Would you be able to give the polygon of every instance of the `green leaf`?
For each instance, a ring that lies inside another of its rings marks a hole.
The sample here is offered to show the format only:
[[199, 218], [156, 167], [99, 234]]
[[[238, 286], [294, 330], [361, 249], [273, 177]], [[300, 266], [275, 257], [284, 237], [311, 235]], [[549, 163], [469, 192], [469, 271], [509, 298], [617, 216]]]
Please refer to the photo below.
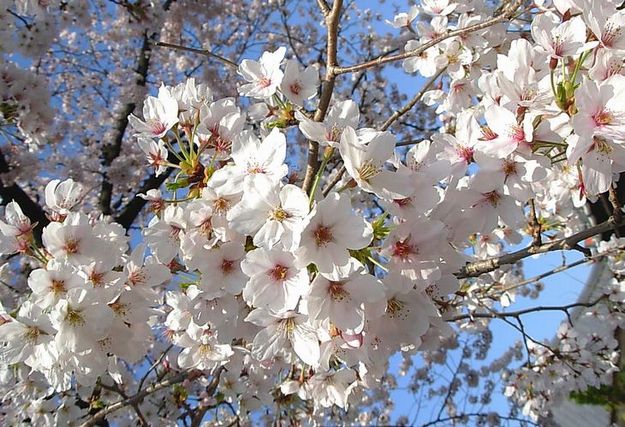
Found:
[[372, 224], [374, 240], [382, 240], [386, 238], [389, 234], [391, 230], [391, 227], [385, 225], [385, 221], [388, 214], [384, 213], [375, 220]]
[[186, 188], [189, 184], [188, 180], [185, 178], [181, 179], [177, 180], [179, 181], [172, 182], [168, 182], [166, 183], [166, 187], [168, 191], [175, 191], [182, 188]]
[[369, 259], [371, 256], [371, 250], [368, 248], [362, 248], [364, 249], [356, 250], [349, 250], [350, 255], [364, 265], [366, 265], [370, 262]]

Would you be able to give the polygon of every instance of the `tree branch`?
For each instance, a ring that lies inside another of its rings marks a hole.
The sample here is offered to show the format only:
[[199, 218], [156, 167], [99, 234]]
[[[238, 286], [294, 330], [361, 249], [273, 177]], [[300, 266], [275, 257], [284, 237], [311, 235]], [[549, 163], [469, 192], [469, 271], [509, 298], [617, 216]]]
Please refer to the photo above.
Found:
[[156, 46], [168, 48], [178, 50], [195, 53], [216, 59], [218, 60], [230, 68], [237, 70], [239, 65], [228, 59], [209, 50], [205, 49], [200, 49], [183, 46], [164, 42], [157, 42], [153, 44]]
[[334, 67], [333, 70], [336, 75], [355, 72], [374, 67], [380, 66], [384, 64], [420, 55], [426, 50], [436, 45], [442, 41], [452, 37], [465, 35], [472, 32], [481, 30], [489, 27], [509, 20], [513, 18], [518, 7], [522, 4], [522, 0], [515, 0], [499, 15], [480, 23], [463, 28], [451, 31], [426, 43], [423, 44], [416, 49], [399, 54], [382, 57], [359, 64], [342, 67]]
[[[331, 11], [327, 12], [327, 4], [323, 1], [319, 1], [323, 11], [327, 28], [327, 60], [325, 81], [323, 85], [319, 103], [314, 115], [313, 120], [317, 122], [323, 121], [328, 109], [334, 89], [336, 74], [334, 71], [337, 64], [337, 50], [338, 28], [340, 19], [342, 4], [342, 0], [334, 0]], [[319, 167], [318, 152], [319, 154], [319, 144], [314, 141], [309, 141], [307, 164], [304, 180], [301, 188], [307, 193], [311, 190], [313, 179], [316, 174]], [[324, 3], [326, 8], [323, 7]]]
[[[133, 101], [125, 105], [120, 112], [117, 119], [117, 125], [113, 130], [110, 143], [104, 144], [103, 149], [103, 157], [102, 164], [105, 169], [99, 197], [99, 203], [101, 211], [105, 215], [111, 215], [112, 211], [111, 204], [113, 188], [113, 184], [109, 181], [107, 174], [107, 169], [120, 154], [123, 140], [128, 124], [128, 117], [134, 110], [136, 105]], [[136, 83], [139, 86], [145, 86], [149, 67], [150, 53], [150, 44], [147, 32], [147, 29], [144, 33], [142, 46], [138, 56], [138, 62], [136, 70], [138, 77]]]
[[440, 70], [426, 82], [419, 92], [405, 105], [399, 109], [394, 112], [383, 124], [380, 129], [382, 131], [386, 130], [396, 121], [408, 112], [420, 101], [424, 94], [431, 86], [441, 75], [445, 71], [445, 67]]
[[455, 275], [458, 279], [462, 279], [472, 277], [477, 277], [482, 274], [491, 272], [497, 269], [503, 265], [513, 264], [523, 259], [536, 254], [544, 253], [561, 250], [570, 250], [579, 246], [578, 243], [588, 238], [607, 231], [612, 230], [624, 224], [616, 222], [613, 216], [602, 223], [596, 225], [565, 238], [557, 240], [537, 246], [533, 245], [518, 251], [503, 255], [499, 257], [473, 262], [466, 265]]
[[129, 201], [119, 214], [115, 217], [115, 221], [121, 225], [127, 230], [131, 227], [137, 217], [143, 208], [147, 204], [147, 200], [146, 200], [137, 194], [145, 194], [150, 190], [159, 188], [171, 174], [174, 169], [169, 167], [165, 172], [158, 176], [150, 175], [145, 181], [134, 197]]
[[109, 405], [91, 416], [88, 420], [81, 425], [81, 427], [91, 427], [96, 425], [99, 421], [103, 419], [109, 414], [119, 410], [127, 406], [137, 405], [147, 396], [163, 389], [182, 382], [189, 377], [190, 371], [183, 371], [166, 380], [160, 382], [150, 386], [131, 397], [119, 401]]
[[341, 167], [334, 178], [328, 183], [326, 187], [322, 192], [322, 193], [324, 197], [328, 195], [329, 193], [336, 185], [342, 178], [346, 171], [346, 168], [343, 164]]
[[[100, 387], [116, 393], [120, 395], [124, 399], [128, 398], [127, 394], [122, 390], [116, 382], [113, 382], [114, 385], [112, 387], [105, 384], [100, 383]], [[139, 407], [138, 402], [130, 405], [133, 408], [139, 419], [142, 427], [148, 427], [149, 423], [146, 419]]]
[[[452, 422], [458, 421], [463, 422], [464, 418], [475, 417], [485, 417], [490, 414], [478, 413], [465, 413], [463, 414], [451, 416], [432, 421], [422, 425], [422, 427], [428, 427], [438, 425], [436, 424], [450, 425], [455, 424]], [[526, 423], [533, 426], [539, 426], [539, 424], [535, 423], [528, 419], [525, 419], [512, 416], [504, 416], [497, 414], [497, 416], [500, 420], [517, 421], [522, 423]]]
[[[215, 370], [213, 377], [210, 383], [206, 387], [206, 392], [208, 396], [213, 396], [219, 384], [221, 374], [225, 369], [222, 365]], [[212, 406], [198, 406], [195, 414], [191, 422], [191, 427], [199, 427], [206, 413]]]
[[[104, 215], [112, 215], [112, 210], [111, 205], [113, 186], [109, 180], [107, 174], [107, 170], [113, 162], [121, 153], [122, 142], [128, 125], [128, 117], [134, 110], [136, 105], [133, 101], [125, 105], [120, 112], [117, 119], [117, 125], [114, 129], [109, 143], [104, 144], [102, 151], [103, 157], [102, 164], [105, 169], [104, 171], [99, 200], [100, 209]], [[156, 37], [157, 33], [149, 34], [147, 28], [143, 35], [143, 42], [137, 60], [137, 67], [135, 71], [138, 75], [136, 83], [139, 86], [145, 87], [149, 69], [151, 53], [151, 38]], [[166, 0], [162, 5], [163, 11], [168, 11], [171, 5], [176, 0]], [[125, 226], [126, 230], [131, 224]]]
[[612, 255], [621, 250], [625, 250], [625, 247], [618, 247], [613, 249], [590, 256], [568, 264], [562, 265], [546, 272], [542, 273], [509, 286], [499, 290], [502, 293], [536, 282], [542, 279], [567, 270], [583, 264], [592, 263], [605, 257]]
[[517, 319], [526, 314], [545, 311], [559, 311], [568, 312], [568, 310], [578, 307], [590, 308], [607, 298], [605, 294], [592, 301], [584, 303], [579, 302], [561, 306], [538, 306], [521, 310], [509, 312], [503, 312], [491, 311], [487, 313], [472, 313], [455, 316], [445, 320], [453, 322], [469, 319], [484, 318], [492, 319], [493, 318], [502, 318], [511, 317]]

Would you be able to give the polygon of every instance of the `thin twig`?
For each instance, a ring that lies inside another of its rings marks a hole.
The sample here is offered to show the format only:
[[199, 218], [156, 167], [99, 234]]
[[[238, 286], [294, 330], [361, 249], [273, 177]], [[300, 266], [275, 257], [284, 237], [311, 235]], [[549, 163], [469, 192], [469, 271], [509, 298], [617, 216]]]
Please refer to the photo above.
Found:
[[157, 359], [150, 367], [143, 376], [140, 381], [138, 387], [137, 391], [141, 391], [142, 388], [145, 381], [151, 372], [160, 364], [167, 354], [173, 347], [175, 345], [171, 344], [160, 354], [160, 355]]
[[183, 46], [164, 42], [156, 42], [155, 46], [168, 48], [178, 50], [195, 53], [213, 58], [218, 60], [227, 66], [235, 70], [238, 69], [238, 64], [224, 57], [209, 50], [205, 49], [200, 49]]
[[508, 312], [500, 312], [491, 310], [487, 313], [471, 313], [455, 316], [446, 320], [450, 322], [453, 322], [470, 319], [484, 318], [488, 319], [499, 318], [501, 319], [509, 317], [515, 318], [515, 319], [527, 314], [546, 311], [559, 311], [566, 312], [573, 308], [580, 307], [589, 308], [594, 306], [606, 298], [605, 294], [592, 301], [585, 303], [578, 302], [562, 306], [537, 306], [521, 310]]
[[[486, 414], [482, 413], [467, 413], [447, 417], [439, 420], [435, 420], [422, 425], [421, 427], [429, 427], [437, 424], [452, 425], [449, 423], [456, 421], [461, 421], [465, 418], [474, 417], [486, 417]], [[497, 414], [497, 416], [500, 420], [517, 421], [522, 423], [526, 423], [533, 426], [540, 426], [540, 425], [530, 420], [511, 416], [504, 416]]]
[[127, 406], [138, 404], [140, 402], [147, 396], [163, 389], [182, 382], [189, 377], [190, 372], [186, 371], [183, 371], [168, 379], [152, 385], [130, 397], [111, 404], [94, 414], [86, 421], [80, 427], [91, 427], [96, 425], [99, 421], [104, 419], [109, 414], [117, 411]]
[[322, 192], [323, 196], [327, 196], [330, 192], [342, 178], [346, 171], [346, 168], [343, 164], [339, 170], [334, 178], [328, 183], [326, 187]]
[[466, 343], [461, 352], [461, 357], [458, 363], [456, 368], [453, 373], [451, 380], [449, 382], [449, 386], [446, 395], [440, 408], [437, 417], [437, 421], [441, 420], [442, 415], [449, 400], [452, 396], [454, 389], [453, 385], [459, 373], [463, 362], [465, 357]]
[[513, 18], [517, 9], [521, 4], [523, 0], [516, 0], [510, 4], [509, 8], [501, 14], [481, 23], [451, 31], [428, 42], [423, 44], [416, 49], [399, 54], [383, 57], [377, 59], [354, 65], [342, 67], [334, 67], [333, 71], [336, 75], [355, 72], [370, 68], [379, 66], [388, 63], [420, 55], [426, 50], [434, 46], [447, 39], [452, 37], [465, 35], [472, 32], [481, 30], [489, 27], [509, 20]]
[[9, 9], [6, 9], [7, 12], [19, 20], [24, 24], [26, 28], [30, 30], [32, 28], [32, 24], [30, 23], [23, 17]]
[[506, 292], [546, 278], [553, 275], [570, 269], [580, 265], [595, 262], [600, 259], [625, 249], [625, 247], [621, 246], [608, 251], [596, 254], [589, 257], [578, 260], [569, 264], [562, 265], [553, 269], [509, 286], [501, 289], [500, 292]]
[[431, 86], [441, 75], [446, 69], [446, 67], [444, 67], [440, 70], [426, 82], [419, 92], [405, 105], [401, 108], [395, 111], [383, 124], [379, 130], [385, 131], [396, 121], [408, 112], [420, 101], [424, 94]]
[[423, 139], [415, 139], [411, 140], [401, 141], [395, 144], [395, 147], [400, 147], [418, 144], [425, 140]]
[[[143, 414], [137, 402], [131, 404], [131, 405], [138, 417], [141, 423], [141, 427], [147, 427], [150, 425]], [[100, 387], [115, 392], [121, 396], [124, 400], [128, 398], [127, 394], [122, 390], [116, 382], [113, 382], [114, 386], [112, 387], [102, 383], [100, 383]]]
[[[491, 272], [496, 270], [503, 265], [513, 264], [523, 259], [533, 255], [561, 250], [568, 250], [577, 249], [578, 243], [596, 235], [613, 229], [623, 224], [616, 222], [615, 217], [611, 217], [602, 223], [596, 225], [567, 237], [537, 246], [532, 245], [524, 249], [497, 257], [478, 261], [465, 265], [455, 276], [459, 279], [473, 277], [477, 277], [482, 274]], [[584, 253], [588, 249], [580, 247]]]
[[[212, 374], [211, 382], [207, 385], [205, 390], [208, 397], [213, 396], [219, 384], [221, 375], [225, 368], [223, 366], [219, 366]], [[199, 427], [206, 413], [212, 406], [202, 406], [201, 404], [196, 408], [196, 412], [192, 419], [191, 423], [191, 427]]]
[[530, 220], [531, 232], [533, 239], [532, 244], [536, 247], [542, 246], [542, 237], [541, 239], [542, 228], [536, 210], [534, 198], [530, 198]]

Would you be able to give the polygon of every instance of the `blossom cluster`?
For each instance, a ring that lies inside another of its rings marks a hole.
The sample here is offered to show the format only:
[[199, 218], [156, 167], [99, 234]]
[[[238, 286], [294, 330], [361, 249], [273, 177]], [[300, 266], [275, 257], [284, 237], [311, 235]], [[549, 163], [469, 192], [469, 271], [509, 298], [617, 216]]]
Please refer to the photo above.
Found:
[[612, 383], [614, 374], [619, 370], [619, 344], [617, 330], [623, 327], [625, 320], [622, 303], [625, 295], [623, 291], [625, 284], [623, 280], [622, 251], [625, 239], [613, 237], [610, 241], [601, 242], [598, 248], [598, 255], [603, 255], [608, 258], [606, 271], [601, 273], [607, 282], [602, 286], [591, 291], [590, 299], [600, 303], [587, 308], [582, 305], [561, 324], [552, 343], [538, 344], [531, 341], [527, 343], [533, 360], [532, 364], [517, 371], [507, 373], [507, 386], [504, 394], [514, 397], [522, 406], [523, 413], [530, 415], [536, 420], [549, 416], [549, 409], [562, 403], [563, 400], [569, 399], [572, 392], [584, 391]]
[[[175, 86], [161, 85], [156, 95], [146, 97], [141, 112], [127, 117], [138, 146], [156, 177], [166, 177], [165, 187], [140, 195], [150, 203], [153, 215], [141, 232], [141, 244], [133, 243], [121, 226], [82, 203], [88, 190], [75, 180], [52, 180], [44, 190], [49, 222], [40, 232], [16, 202], [8, 203], [0, 227], [0, 254], [23, 254], [32, 260], [27, 283], [30, 292], [2, 313], [0, 329], [2, 384], [21, 384], [3, 397], [14, 404], [6, 419], [19, 420], [25, 412], [46, 422], [56, 408], [71, 408], [56, 415], [56, 422], [82, 419], [88, 412], [68, 402], [71, 389], [92, 395], [103, 386], [116, 390], [134, 382], [127, 364], [140, 364], [145, 355], [162, 352], [152, 369], [185, 374], [206, 389], [211, 374], [220, 381], [219, 399], [197, 392], [206, 408], [226, 402], [241, 416], [273, 402], [300, 408], [299, 417], [320, 416], [335, 406], [349, 412], [351, 406], [367, 399], [364, 389], [382, 388], [391, 355], [432, 351], [455, 334], [446, 319], [514, 303], [514, 289], [491, 294], [486, 306], [481, 298], [495, 286], [516, 281], [520, 272], [503, 269], [459, 281], [465, 263], [500, 256], [506, 247], [521, 243], [524, 237], [558, 239], [587, 227], [577, 208], [611, 189], [625, 166], [625, 110], [619, 98], [624, 90], [625, 13], [612, 1], [568, 0], [536, 2], [529, 39], [512, 37], [502, 22], [487, 29], [470, 30], [488, 18], [490, 11], [474, 2], [424, 0], [422, 5], [396, 16], [390, 24], [408, 37], [405, 52], [432, 46], [403, 60], [403, 70], [442, 83], [426, 90], [421, 99], [436, 113], [440, 130], [406, 150], [387, 126], [362, 126], [361, 107], [352, 99], [332, 99], [322, 115], [318, 66], [303, 67], [282, 47], [264, 52], [258, 60], [244, 59], [238, 67], [240, 98], [219, 97], [215, 88], [191, 78]], [[526, 345], [534, 364], [511, 379], [507, 392], [524, 404], [527, 415], [543, 416], [549, 404], [576, 390], [609, 382], [618, 355], [612, 333], [622, 320], [611, 310], [595, 309], [605, 328], [590, 341], [568, 323], [560, 329], [558, 348]], [[312, 174], [300, 183], [289, 152], [305, 139], [322, 151], [321, 161], [307, 164]], [[556, 375], [561, 382], [557, 397], [546, 379]], [[16, 99], [19, 86], [12, 82], [3, 98]], [[615, 307], [624, 302], [621, 291], [609, 296]], [[162, 410], [155, 401], [147, 403], [155, 417]], [[9, 65], [3, 79], [14, 79]], [[63, 398], [45, 399], [53, 391]]]

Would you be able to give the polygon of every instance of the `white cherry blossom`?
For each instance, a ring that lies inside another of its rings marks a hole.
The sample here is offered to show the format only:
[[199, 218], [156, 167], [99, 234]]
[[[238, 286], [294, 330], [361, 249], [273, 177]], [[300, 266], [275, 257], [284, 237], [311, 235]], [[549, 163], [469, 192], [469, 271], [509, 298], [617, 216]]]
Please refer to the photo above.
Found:
[[163, 83], [158, 92], [158, 97], [148, 96], [144, 103], [143, 110], [143, 121], [134, 115], [130, 115], [128, 119], [133, 128], [141, 135], [150, 138], [162, 138], [172, 127], [178, 123], [178, 103], [172, 95], [170, 90]]
[[243, 60], [239, 67], [238, 72], [248, 83], [239, 87], [239, 93], [244, 96], [259, 98], [268, 98], [272, 96], [282, 81], [284, 74], [279, 67], [286, 53], [286, 48], [281, 47], [273, 52], [264, 52], [259, 61], [247, 60]]
[[256, 249], [248, 253], [241, 264], [241, 269], [249, 278], [243, 290], [242, 296], [251, 307], [263, 307], [276, 312], [295, 309], [301, 296], [305, 295], [308, 291], [309, 285], [308, 273], [306, 269], [297, 267], [295, 257], [289, 252], [273, 249], [274, 250]]
[[346, 195], [340, 195], [336, 193], [330, 193], [327, 197], [317, 204], [310, 214], [310, 221], [302, 233], [300, 248], [296, 252], [299, 261], [303, 264], [314, 263], [321, 272], [332, 272], [335, 268], [347, 265], [350, 258], [349, 249], [357, 250], [366, 247], [372, 240], [372, 226], [362, 218], [352, 213], [352, 209], [349, 199]]

